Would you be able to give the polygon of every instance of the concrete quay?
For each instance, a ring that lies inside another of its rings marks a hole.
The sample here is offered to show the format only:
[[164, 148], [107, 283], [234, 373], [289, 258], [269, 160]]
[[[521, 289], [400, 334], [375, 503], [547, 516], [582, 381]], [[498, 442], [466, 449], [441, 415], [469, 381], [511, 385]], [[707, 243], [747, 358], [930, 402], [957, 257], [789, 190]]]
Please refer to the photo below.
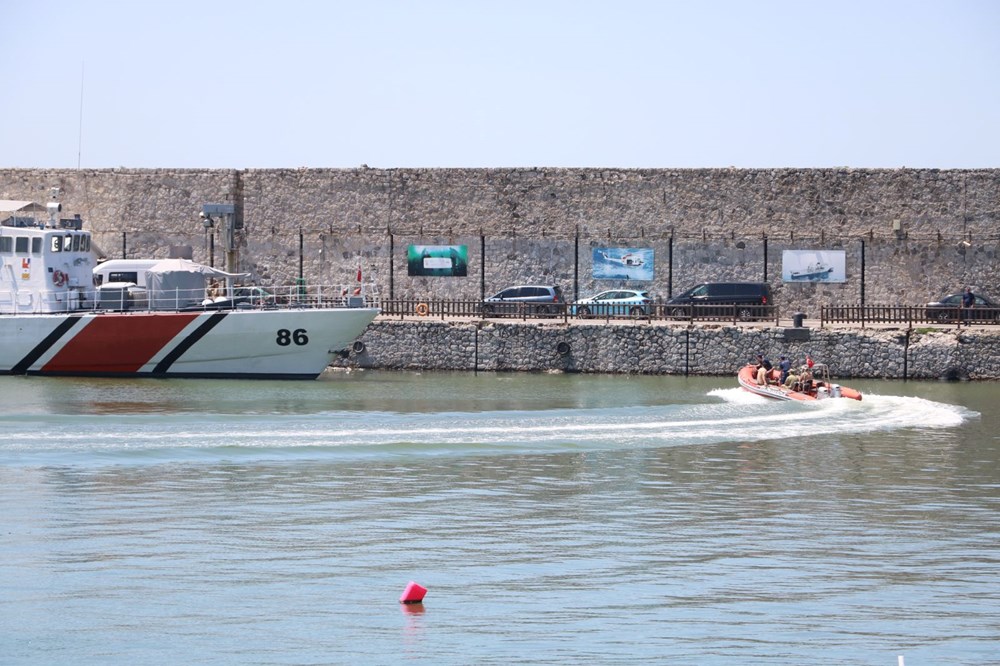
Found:
[[828, 364], [837, 378], [1000, 380], [1000, 331], [993, 327], [937, 327], [903, 328], [886, 325], [871, 327], [810, 327], [775, 326], [773, 322], [747, 325], [705, 324], [695, 325], [639, 320], [621, 320], [566, 323], [543, 320], [448, 319], [378, 317], [349, 352], [334, 361], [333, 368], [646, 374], [730, 376], [758, 353], [768, 354], [774, 361], [783, 353], [799, 364], [807, 356]]

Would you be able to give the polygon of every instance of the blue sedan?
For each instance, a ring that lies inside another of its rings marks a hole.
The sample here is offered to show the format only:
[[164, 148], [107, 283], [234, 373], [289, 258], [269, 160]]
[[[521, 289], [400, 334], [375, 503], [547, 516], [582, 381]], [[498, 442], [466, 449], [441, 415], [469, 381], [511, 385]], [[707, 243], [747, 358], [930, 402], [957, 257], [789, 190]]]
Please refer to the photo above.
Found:
[[647, 291], [617, 289], [604, 291], [592, 296], [578, 300], [572, 305], [570, 310], [571, 314], [583, 317], [592, 316], [615, 315], [649, 316], [652, 301]]

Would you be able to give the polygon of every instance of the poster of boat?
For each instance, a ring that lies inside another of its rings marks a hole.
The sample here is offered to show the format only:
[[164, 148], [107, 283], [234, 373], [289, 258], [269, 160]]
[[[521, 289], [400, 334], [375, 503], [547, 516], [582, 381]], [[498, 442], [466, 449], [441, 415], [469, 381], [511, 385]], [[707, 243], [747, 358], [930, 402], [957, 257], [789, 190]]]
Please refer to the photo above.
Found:
[[654, 250], [650, 248], [593, 248], [592, 257], [592, 271], [593, 279], [640, 280], [646, 281], [654, 279]]
[[784, 250], [782, 256], [782, 281], [787, 282], [824, 282], [839, 283], [846, 282], [846, 252], [842, 250]]
[[466, 277], [468, 265], [467, 250], [467, 245], [409, 245], [407, 255], [408, 276], [447, 276]]

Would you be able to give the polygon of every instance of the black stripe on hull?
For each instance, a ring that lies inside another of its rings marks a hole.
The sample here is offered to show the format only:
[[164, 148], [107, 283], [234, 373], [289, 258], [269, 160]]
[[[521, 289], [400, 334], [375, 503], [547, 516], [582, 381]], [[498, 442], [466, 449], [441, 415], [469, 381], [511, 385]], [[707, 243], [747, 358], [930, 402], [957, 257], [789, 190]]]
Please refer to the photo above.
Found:
[[9, 374], [14, 375], [22, 375], [29, 374], [28, 369], [44, 354], [69, 331], [75, 326], [82, 321], [82, 315], [73, 315], [63, 321], [24, 357], [10, 369]]
[[[188, 350], [197, 342], [207, 334], [227, 316], [223, 311], [211, 315], [210, 317], [170, 351], [153, 369], [151, 376], [163, 376], [167, 375], [170, 367]], [[174, 377], [181, 377], [186, 375], [176, 373], [169, 373]], [[208, 377], [212, 375], [192, 375]], [[143, 376], [141, 375], [129, 375], [133, 376]]]
[[34, 376], [63, 377], [118, 378], [171, 379], [248, 379], [259, 380], [263, 379], [284, 380], [316, 380], [321, 373], [297, 374], [287, 373], [279, 374], [257, 373], [203, 373], [191, 372], [160, 374], [149, 372], [123, 373], [75, 372], [49, 372], [31, 371], [23, 374]]

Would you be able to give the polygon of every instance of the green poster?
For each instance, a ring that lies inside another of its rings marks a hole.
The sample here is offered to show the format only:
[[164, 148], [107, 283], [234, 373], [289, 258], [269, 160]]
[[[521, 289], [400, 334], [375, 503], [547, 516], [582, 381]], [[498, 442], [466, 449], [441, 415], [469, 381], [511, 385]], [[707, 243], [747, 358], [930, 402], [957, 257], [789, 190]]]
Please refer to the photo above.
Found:
[[467, 276], [468, 259], [467, 259], [467, 245], [409, 245], [407, 254], [408, 276], [454, 276], [463, 277]]

